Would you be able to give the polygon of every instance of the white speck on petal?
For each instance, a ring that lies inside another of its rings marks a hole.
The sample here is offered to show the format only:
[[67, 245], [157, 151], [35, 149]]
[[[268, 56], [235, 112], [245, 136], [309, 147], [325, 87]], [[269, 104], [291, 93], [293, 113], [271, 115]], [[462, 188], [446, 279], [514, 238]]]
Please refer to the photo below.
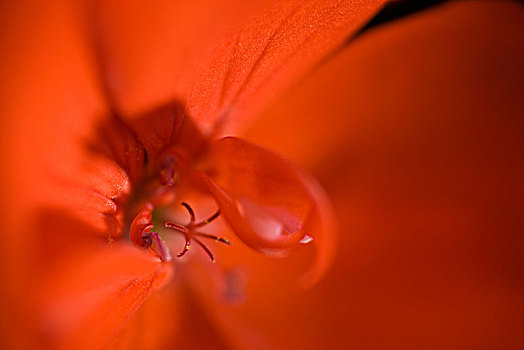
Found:
[[302, 244], [307, 244], [313, 241], [314, 238], [311, 236], [307, 234], [298, 242]]

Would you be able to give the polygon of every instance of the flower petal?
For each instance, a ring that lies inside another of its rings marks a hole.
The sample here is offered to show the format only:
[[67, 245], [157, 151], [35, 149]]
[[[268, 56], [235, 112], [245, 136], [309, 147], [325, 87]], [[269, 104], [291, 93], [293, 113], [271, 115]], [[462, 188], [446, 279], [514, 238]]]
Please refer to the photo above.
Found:
[[81, 241], [84, 245], [82, 251], [77, 250], [72, 254], [62, 259], [62, 269], [53, 269], [49, 275], [45, 277], [40, 300], [41, 324], [45, 327], [44, 332], [50, 342], [60, 348], [69, 349], [87, 349], [100, 348], [122, 329], [125, 323], [154, 290], [158, 289], [168, 279], [171, 265], [164, 265], [156, 258], [127, 244], [117, 243], [104, 246], [93, 244], [86, 250], [87, 242]]
[[[1, 306], [0, 327], [8, 326], [1, 331], [3, 347], [12, 348], [35, 348], [39, 341], [29, 321], [34, 313], [34, 305], [29, 302], [33, 297], [34, 280], [49, 261], [40, 259], [35, 265], [35, 257], [50, 256], [65, 245], [59, 244], [48, 252], [43, 250], [53, 245], [37, 245], [47, 237], [33, 224], [35, 212], [42, 203], [56, 202], [54, 197], [61, 197], [60, 208], [68, 210], [68, 202], [75, 202], [75, 208], [90, 211], [96, 207], [101, 210], [87, 224], [70, 226], [80, 231], [63, 232], [63, 237], [74, 246], [70, 236], [81, 235], [91, 226], [116, 228], [109, 219], [105, 225], [102, 213], [113, 206], [105, 197], [117, 194], [104, 186], [96, 188], [100, 193], [86, 189], [84, 181], [79, 188], [67, 187], [74, 192], [71, 196], [64, 195], [64, 186], [58, 184], [65, 179], [54, 175], [66, 175], [69, 184], [79, 184], [69, 166], [65, 166], [71, 159], [76, 160], [79, 155], [78, 148], [90, 132], [101, 108], [101, 104], [92, 71], [92, 66], [74, 9], [75, 2], [10, 1], [4, 3], [0, 16], [2, 30], [0, 68], [2, 77], [1, 126], [2, 153], [2, 186], [7, 187], [7, 194], [2, 187], [2, 241], [5, 248], [2, 253]], [[109, 166], [98, 171], [92, 169], [85, 171], [99, 174], [93, 177], [99, 179], [104, 178], [121, 186], [124, 194], [126, 182], [125, 175]], [[49, 228], [48, 235], [52, 235], [55, 222], [42, 222]], [[89, 234], [96, 235], [101, 231], [89, 230]], [[79, 202], [87, 203], [87, 207], [82, 208]], [[78, 192], [82, 192], [81, 199], [77, 196]]]
[[189, 113], [195, 118], [204, 132], [208, 133], [218, 127], [223, 127], [222, 123], [226, 120], [234, 127], [244, 123], [246, 118], [251, 117], [270, 100], [292, 84], [303, 77], [318, 64], [342, 45], [345, 40], [376, 12], [384, 1], [376, 0], [355, 2], [324, 0], [289, 0], [276, 3], [271, 9], [254, 19], [242, 30], [231, 34], [208, 57], [197, 75], [188, 102]]
[[320, 255], [313, 279], [319, 277], [328, 266], [332, 255], [332, 243], [336, 234], [329, 204], [320, 187], [313, 179], [308, 177], [288, 162], [276, 155], [259, 147], [237, 138], [229, 137], [220, 140], [210, 147], [210, 153], [204, 162], [204, 171], [212, 177], [203, 176], [224, 217], [237, 236], [246, 244], [252, 248], [270, 255], [280, 256], [305, 238], [312, 237]]
[[[114, 350], [135, 349], [154, 350], [158, 349], [175, 348], [179, 347], [180, 339], [177, 338], [180, 327], [186, 324], [187, 320], [181, 317], [182, 311], [182, 306], [178, 297], [173, 283], [171, 283], [156, 291], [144, 302], [133, 316], [129, 320], [119, 334], [113, 338], [105, 348]], [[195, 325], [191, 324], [188, 328]]]
[[181, 78], [197, 64], [197, 59], [222, 35], [259, 9], [270, 0], [235, 1], [190, 1], [178, 0], [126, 1], [116, 0], [99, 2], [84, 19], [85, 24], [97, 27], [91, 29], [96, 32], [98, 42], [93, 44], [100, 45], [102, 62], [111, 90], [115, 95], [118, 104], [128, 116], [142, 113], [152, 107], [168, 102], [175, 95], [181, 95]]
[[[214, 313], [252, 327], [264, 335], [271, 348], [341, 348], [378, 349], [386, 347], [463, 349], [489, 346], [497, 348], [521, 348], [524, 341], [521, 330], [524, 301], [521, 273], [524, 267], [522, 198], [524, 194], [523, 136], [524, 36], [524, 11], [520, 2], [448, 2], [431, 10], [373, 30], [356, 41], [261, 118], [249, 138], [278, 150], [313, 171], [326, 187], [344, 227], [335, 264], [320, 285], [302, 294], [291, 293], [279, 276], [287, 272], [248, 261], [253, 271], [247, 294], [251, 303], [229, 308], [217, 301]], [[229, 334], [238, 340], [237, 324], [230, 323]], [[264, 279], [272, 279], [279, 284], [266, 283]]]

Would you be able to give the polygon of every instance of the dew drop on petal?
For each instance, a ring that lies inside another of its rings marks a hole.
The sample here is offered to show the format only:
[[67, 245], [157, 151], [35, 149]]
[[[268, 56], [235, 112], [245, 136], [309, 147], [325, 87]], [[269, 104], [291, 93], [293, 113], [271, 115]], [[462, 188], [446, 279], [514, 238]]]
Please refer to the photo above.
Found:
[[298, 242], [302, 244], [307, 244], [313, 241], [314, 238], [311, 236], [307, 234], [305, 234], [303, 238]]
[[239, 211], [249, 223], [253, 230], [269, 241], [278, 239], [283, 233], [283, 224], [270, 215], [263, 206], [255, 203], [245, 198], [237, 199], [237, 207]]
[[299, 231], [302, 227], [302, 223], [299, 217], [295, 215], [290, 211], [283, 207], [270, 206], [258, 203], [255, 202], [245, 197], [239, 197], [236, 201], [237, 208], [240, 214], [243, 215], [246, 220], [254, 231], [268, 241], [275, 241], [285, 235], [292, 234]]

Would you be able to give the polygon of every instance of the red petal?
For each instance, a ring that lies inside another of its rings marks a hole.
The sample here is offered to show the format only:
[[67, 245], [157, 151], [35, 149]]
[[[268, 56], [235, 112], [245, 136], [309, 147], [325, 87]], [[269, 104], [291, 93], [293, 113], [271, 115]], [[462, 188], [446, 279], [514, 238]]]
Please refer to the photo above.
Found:
[[319, 185], [288, 162], [271, 152], [237, 138], [229, 137], [220, 140], [213, 146], [204, 166], [210, 177], [203, 175], [210, 191], [217, 202], [225, 219], [238, 237], [245, 243], [252, 248], [271, 255], [281, 255], [301, 241], [307, 235], [313, 237], [320, 256], [317, 267], [312, 277], [317, 279], [329, 264], [332, 251], [332, 243], [335, 232], [329, 204]]
[[[119, 334], [113, 338], [105, 348], [114, 350], [137, 349], [145, 350], [174, 349], [180, 348], [179, 327], [188, 323], [186, 318], [181, 313], [182, 306], [173, 283], [170, 283], [155, 292], [144, 302], [133, 316], [129, 320]], [[195, 327], [194, 322], [186, 326], [199, 331], [200, 327]]]
[[140, 247], [146, 246], [144, 239], [144, 234], [149, 234], [152, 227], [152, 215], [153, 207], [150, 203], [146, 203], [133, 220], [130, 227], [130, 240], [136, 245]]
[[263, 6], [268, 0], [200, 1], [156, 0], [147, 2], [139, 1], [125, 1], [101, 1], [84, 20], [84, 24], [96, 25], [102, 50], [102, 57], [112, 90], [116, 95], [117, 101], [129, 115], [140, 113], [157, 105], [171, 100], [181, 88], [181, 77], [193, 68], [202, 54], [223, 35]]
[[134, 131], [125, 122], [114, 116], [110, 115], [106, 115], [102, 122], [95, 126], [93, 125], [94, 131], [92, 139], [88, 145], [91, 150], [97, 153], [105, 156], [113, 160], [126, 172], [133, 183], [138, 181], [142, 173], [145, 160], [145, 156], [143, 144]]
[[314, 67], [331, 54], [375, 12], [384, 1], [376, 0], [355, 2], [322, 0], [291, 0], [279, 2], [268, 11], [254, 19], [241, 31], [233, 33], [210, 54], [201, 69], [188, 101], [188, 110], [205, 131], [210, 131], [226, 118], [229, 123], [237, 125], [244, 122], [248, 116], [252, 116], [272, 98], [276, 96], [291, 84], [304, 76]]
[[[35, 265], [35, 257], [44, 255], [52, 259], [70, 243], [75, 247], [74, 236], [98, 235], [102, 232], [118, 234], [119, 228], [111, 212], [114, 208], [111, 197], [125, 196], [127, 189], [126, 175], [112, 164], [94, 170], [89, 158], [84, 158], [88, 136], [96, 121], [101, 105], [92, 73], [92, 61], [86, 49], [86, 44], [80, 30], [81, 24], [75, 13], [76, 2], [47, 3], [37, 1], [5, 2], [6, 7], [0, 13], [2, 30], [0, 69], [2, 77], [1, 126], [1, 185], [8, 188], [7, 195], [1, 188], [2, 242], [4, 248], [1, 255], [1, 307], [2, 346], [9, 348], [34, 348], [39, 339], [30, 328], [33, 324], [29, 320], [36, 310], [30, 301], [34, 296], [34, 280], [41, 274], [41, 268], [49, 265], [49, 259], [40, 260]], [[58, 220], [68, 221], [66, 211], [86, 218], [82, 225], [68, 225], [71, 229], [60, 233], [68, 243], [59, 240], [52, 244], [53, 229]], [[37, 207], [50, 202], [59, 205], [61, 210], [51, 221], [46, 220], [41, 223], [48, 229], [44, 232], [34, 225]], [[91, 173], [98, 183], [93, 189], [85, 180], [84, 173]], [[64, 177], [72, 186], [63, 187]], [[65, 193], [64, 188], [72, 192]]]
[[150, 254], [139, 250], [127, 244], [115, 244], [98, 248], [94, 245], [87, 249], [84, 244], [83, 251], [76, 250], [71, 256], [62, 259], [62, 268], [53, 270], [50, 275], [44, 276], [44, 283], [40, 300], [42, 324], [50, 342], [61, 348], [99, 348], [108, 342], [110, 338], [119, 332], [127, 321], [152, 292], [160, 287], [168, 278], [171, 266], [162, 264]]
[[[303, 294], [293, 294], [280, 283], [266, 283], [286, 271], [273, 270], [262, 264], [253, 269], [253, 283], [249, 285], [250, 302], [234, 309], [218, 304], [213, 313], [223, 316], [229, 311], [232, 318], [261, 332], [274, 349], [301, 348], [330, 348], [381, 349], [394, 344], [395, 348], [473, 349], [487, 347], [515, 349], [523, 347], [522, 318], [524, 295], [521, 275], [524, 270], [524, 221], [522, 199], [524, 195], [524, 133], [522, 92], [524, 85], [524, 9], [520, 3], [508, 1], [475, 2], [449, 1], [443, 5], [372, 31], [352, 43], [344, 52], [318, 71], [260, 120], [256, 141], [269, 145], [313, 170], [325, 185], [346, 230], [340, 236], [339, 253], [332, 269], [318, 286]], [[230, 335], [238, 337], [237, 325], [230, 325]]]

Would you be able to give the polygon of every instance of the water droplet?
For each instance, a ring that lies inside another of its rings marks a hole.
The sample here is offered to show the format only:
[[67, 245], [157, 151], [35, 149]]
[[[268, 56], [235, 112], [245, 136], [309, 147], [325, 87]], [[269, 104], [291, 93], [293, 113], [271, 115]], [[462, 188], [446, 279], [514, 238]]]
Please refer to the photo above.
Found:
[[246, 198], [240, 198], [237, 202], [237, 207], [239, 211], [249, 223], [253, 230], [269, 241], [278, 239], [283, 234], [284, 228], [283, 224], [276, 219], [271, 213], [266, 206], [261, 205], [249, 200]]
[[313, 237], [307, 234], [298, 242], [302, 244], [307, 244], [313, 241], [314, 239]]

